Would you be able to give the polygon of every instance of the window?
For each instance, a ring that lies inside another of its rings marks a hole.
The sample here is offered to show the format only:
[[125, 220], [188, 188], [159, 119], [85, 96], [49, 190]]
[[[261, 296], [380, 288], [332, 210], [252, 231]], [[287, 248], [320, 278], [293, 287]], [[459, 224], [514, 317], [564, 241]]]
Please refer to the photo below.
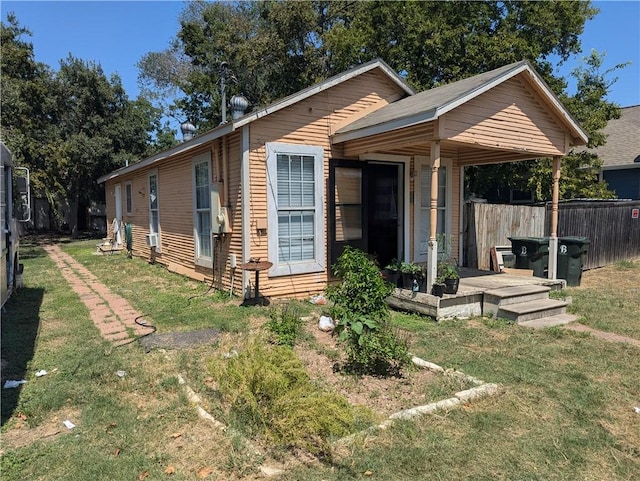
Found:
[[132, 202], [132, 183], [129, 181], [125, 183], [125, 191], [126, 213], [130, 215], [133, 213]]
[[210, 177], [210, 154], [206, 153], [198, 156], [193, 159], [194, 204], [194, 229], [195, 251], [195, 264], [207, 267], [212, 267], [211, 211]]
[[275, 265], [270, 271], [270, 275], [282, 275], [324, 271], [325, 265], [324, 214], [324, 201], [323, 197], [324, 179], [323, 172], [324, 152], [322, 148], [316, 147], [267, 143], [267, 158], [269, 226], [269, 258]]
[[149, 232], [158, 234], [160, 233], [159, 216], [158, 184], [158, 177], [157, 172], [153, 172], [148, 176], [149, 190]]

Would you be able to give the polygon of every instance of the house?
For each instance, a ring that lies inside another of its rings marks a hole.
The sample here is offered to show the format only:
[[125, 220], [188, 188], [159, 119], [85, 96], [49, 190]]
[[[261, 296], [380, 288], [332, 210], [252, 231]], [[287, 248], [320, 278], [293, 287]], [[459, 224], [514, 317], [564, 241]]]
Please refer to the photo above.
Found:
[[610, 120], [603, 131], [608, 138], [605, 145], [592, 149], [592, 152], [596, 153], [603, 164], [601, 170], [601, 179], [607, 182], [609, 189], [615, 191], [618, 198], [640, 200], [640, 105], [621, 108], [621, 118]]
[[[427, 263], [427, 283], [434, 283], [436, 269], [437, 233], [450, 235], [453, 255], [462, 260], [460, 205], [464, 167], [473, 165], [553, 156], [556, 217], [560, 160], [572, 147], [586, 143], [587, 136], [528, 62], [520, 62], [417, 94], [381, 59], [354, 68], [257, 111], [245, 114], [164, 152], [100, 177], [105, 186], [108, 219], [116, 218], [131, 224], [134, 255], [146, 256], [173, 271], [251, 296], [254, 274], [243, 264], [259, 258], [266, 270], [260, 273], [260, 293], [272, 297], [302, 297], [322, 291], [331, 277], [331, 265], [348, 244], [376, 255], [382, 266], [393, 258]], [[550, 249], [558, 248], [553, 228]], [[555, 266], [551, 265], [548, 274], [555, 279]]]

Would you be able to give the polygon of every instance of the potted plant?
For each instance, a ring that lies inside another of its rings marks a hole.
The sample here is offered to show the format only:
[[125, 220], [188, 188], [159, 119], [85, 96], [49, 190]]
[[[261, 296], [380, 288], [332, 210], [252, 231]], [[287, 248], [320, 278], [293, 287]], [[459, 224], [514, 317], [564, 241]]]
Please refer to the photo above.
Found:
[[401, 268], [403, 287], [406, 289], [414, 289], [415, 285], [419, 285], [419, 281], [422, 274], [422, 267], [418, 264], [410, 262], [401, 262]]
[[443, 293], [447, 294], [456, 294], [459, 286], [459, 275], [455, 261], [453, 259], [449, 259], [438, 264], [438, 270], [437, 283], [444, 285]]
[[398, 287], [401, 271], [401, 262], [394, 258], [385, 268], [385, 274], [386, 278], [394, 287]]

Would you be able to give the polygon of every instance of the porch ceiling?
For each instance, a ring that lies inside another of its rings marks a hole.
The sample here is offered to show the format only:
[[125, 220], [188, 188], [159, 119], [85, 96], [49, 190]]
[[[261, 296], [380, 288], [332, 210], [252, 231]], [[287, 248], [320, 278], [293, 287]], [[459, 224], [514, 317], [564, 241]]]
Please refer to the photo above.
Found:
[[[395, 131], [393, 136], [382, 134], [347, 142], [342, 143], [344, 157], [358, 157], [368, 154], [383, 154], [412, 156], [417, 155], [429, 156], [431, 152], [431, 146], [433, 135], [433, 121], [427, 125], [423, 125], [418, 133], [414, 128], [403, 129], [409, 132]], [[441, 156], [455, 159], [459, 165], [474, 165], [518, 161], [551, 156], [549, 152], [535, 152], [497, 146], [492, 146], [445, 140], [440, 140]]]

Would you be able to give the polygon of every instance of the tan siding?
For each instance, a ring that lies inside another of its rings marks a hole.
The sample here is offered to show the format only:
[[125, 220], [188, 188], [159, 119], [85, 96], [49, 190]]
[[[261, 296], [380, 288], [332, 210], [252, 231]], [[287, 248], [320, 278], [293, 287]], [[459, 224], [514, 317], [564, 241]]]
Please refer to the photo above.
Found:
[[565, 131], [546, 111], [534, 94], [529, 91], [518, 78], [514, 78], [469, 101], [444, 115], [440, 122], [444, 122], [444, 138], [460, 142], [519, 151], [527, 151], [550, 155], [561, 155], [565, 147]]
[[[352, 79], [250, 124], [249, 178], [250, 217], [249, 236], [250, 252], [242, 258], [242, 238], [241, 133], [235, 132], [222, 139], [215, 140], [195, 151], [176, 155], [153, 166], [158, 171], [159, 191], [159, 211], [161, 234], [161, 252], [156, 257], [156, 261], [165, 265], [172, 271], [209, 282], [213, 279], [216, 287], [227, 290], [231, 287], [231, 270], [229, 266], [229, 254], [236, 254], [238, 266], [252, 257], [268, 258], [268, 237], [259, 235], [256, 228], [257, 219], [267, 219], [266, 141], [319, 146], [325, 150], [324, 171], [328, 176], [328, 162], [331, 155], [342, 154], [340, 147], [333, 152], [329, 137], [338, 127], [398, 98], [401, 89], [375, 70]], [[192, 179], [191, 157], [208, 150], [212, 151], [212, 181], [223, 181], [229, 197], [223, 200], [229, 209], [232, 233], [219, 239], [214, 252], [214, 273], [209, 269], [194, 266]], [[261, 293], [273, 297], [302, 297], [324, 290], [328, 277], [328, 272], [269, 278], [267, 271], [261, 274]], [[124, 218], [133, 224], [134, 254], [146, 257], [150, 255], [145, 236], [148, 232], [149, 215], [148, 211], [147, 182], [148, 169], [144, 169], [127, 178], [119, 178], [118, 182], [133, 181], [133, 214]], [[242, 270], [236, 269], [234, 275], [234, 293], [241, 295]], [[325, 215], [323, 236], [326, 242], [327, 220]], [[225, 153], [228, 160], [228, 173], [223, 158]], [[112, 199], [107, 212], [114, 212]], [[321, 179], [326, 190], [327, 179]], [[328, 212], [325, 195], [325, 214]], [[141, 189], [146, 195], [137, 194]]]
[[[376, 105], [383, 105], [398, 92], [397, 86], [387, 84], [378, 73], [371, 72], [332, 88], [313, 97], [275, 113], [264, 119], [252, 123], [250, 130], [250, 176], [251, 250], [250, 257], [268, 258], [267, 236], [258, 236], [255, 227], [256, 218], [267, 218], [266, 142], [276, 142], [320, 146], [325, 150], [324, 171], [328, 177], [328, 163], [332, 150], [329, 137], [339, 124]], [[281, 276], [269, 278], [267, 272], [261, 273], [260, 290], [264, 295], [275, 297], [283, 296], [302, 297], [322, 291], [326, 285], [329, 273], [325, 272], [292, 276]], [[327, 235], [327, 218], [328, 209], [325, 177], [325, 223], [323, 235], [326, 243]]]

